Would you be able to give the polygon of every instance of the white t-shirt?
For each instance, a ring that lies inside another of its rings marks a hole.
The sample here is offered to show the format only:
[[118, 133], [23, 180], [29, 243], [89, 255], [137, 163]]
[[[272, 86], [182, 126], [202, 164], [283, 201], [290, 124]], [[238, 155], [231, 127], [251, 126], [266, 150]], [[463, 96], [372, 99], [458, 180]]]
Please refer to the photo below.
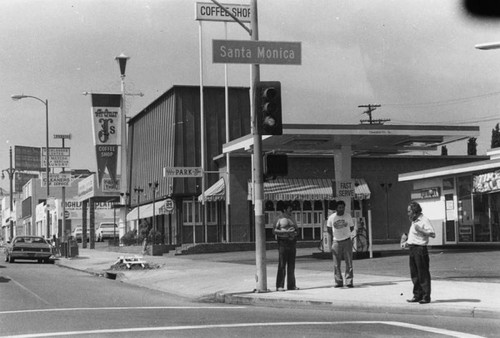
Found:
[[[429, 240], [429, 235], [425, 233], [436, 233], [428, 218], [422, 215], [420, 215], [416, 220], [412, 222], [411, 226], [409, 231], [407, 244], [418, 245], [424, 246], [428, 244]], [[423, 228], [423, 231], [419, 230]]]
[[337, 241], [341, 241], [347, 239], [351, 237], [351, 232], [350, 228], [355, 226], [352, 217], [345, 213], [341, 216], [336, 213], [330, 215], [327, 221], [327, 227], [332, 228], [333, 236], [333, 240]]

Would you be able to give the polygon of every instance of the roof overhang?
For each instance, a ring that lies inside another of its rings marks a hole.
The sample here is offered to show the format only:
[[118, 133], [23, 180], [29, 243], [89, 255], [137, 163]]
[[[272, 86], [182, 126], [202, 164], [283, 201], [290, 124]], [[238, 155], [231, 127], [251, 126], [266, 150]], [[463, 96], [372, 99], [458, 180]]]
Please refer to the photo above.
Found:
[[458, 174], [463, 174], [472, 172], [476, 172], [495, 169], [500, 169], [500, 159], [496, 160], [489, 160], [470, 163], [450, 166], [407, 173], [399, 174], [398, 181], [402, 182], [405, 181], [411, 181], [431, 178], [440, 177]]
[[[479, 136], [479, 126], [452, 126], [420, 125], [416, 126], [402, 125], [371, 125], [367, 124], [355, 125], [305, 124], [283, 124], [283, 135], [277, 136], [262, 136], [262, 150], [290, 153], [321, 154], [332, 154], [337, 150], [347, 145], [351, 147], [353, 153], [358, 155], [375, 153], [382, 154], [394, 154], [415, 151], [425, 151], [436, 150], [438, 146], [470, 138]], [[253, 147], [254, 139], [253, 135], [246, 135], [223, 145], [223, 153], [229, 153], [237, 151], [247, 151]]]

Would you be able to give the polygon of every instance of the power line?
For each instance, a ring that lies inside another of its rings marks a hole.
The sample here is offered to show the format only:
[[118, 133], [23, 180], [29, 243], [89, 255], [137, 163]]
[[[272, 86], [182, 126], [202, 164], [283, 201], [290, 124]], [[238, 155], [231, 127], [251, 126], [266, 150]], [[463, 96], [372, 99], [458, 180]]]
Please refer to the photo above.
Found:
[[383, 103], [384, 106], [407, 107], [432, 106], [436, 106], [452, 104], [457, 104], [477, 99], [500, 95], [500, 91], [495, 91], [497, 92], [493, 92], [479, 95], [460, 98], [440, 101], [423, 102], [417, 103]]

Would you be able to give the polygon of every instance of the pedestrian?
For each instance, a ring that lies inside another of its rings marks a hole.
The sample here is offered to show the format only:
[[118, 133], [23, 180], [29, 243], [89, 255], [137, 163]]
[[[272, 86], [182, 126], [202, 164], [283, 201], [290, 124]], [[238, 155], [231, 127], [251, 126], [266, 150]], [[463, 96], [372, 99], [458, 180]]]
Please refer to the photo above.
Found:
[[273, 227], [273, 233], [277, 238], [279, 254], [279, 260], [276, 281], [276, 291], [284, 291], [285, 276], [287, 280], [287, 290], [296, 290], [300, 289], [296, 286], [295, 273], [296, 247], [298, 232], [297, 225], [292, 216], [292, 207], [290, 203], [285, 203], [281, 211], [281, 215]]
[[329, 216], [327, 223], [327, 230], [332, 238], [332, 255], [334, 267], [334, 287], [338, 288], [344, 286], [344, 282], [341, 270], [341, 261], [345, 260], [345, 285], [351, 289], [353, 286], [353, 258], [351, 233], [354, 229], [354, 223], [352, 218], [349, 214], [345, 214], [345, 201], [337, 201], [336, 212]]
[[408, 234], [408, 238], [405, 246], [409, 249], [409, 262], [411, 278], [413, 285], [413, 298], [406, 300], [412, 303], [426, 304], [431, 302], [431, 278], [429, 268], [429, 257], [427, 247], [429, 241], [429, 237], [435, 238], [435, 231], [428, 218], [423, 215], [421, 206], [418, 202], [410, 201], [407, 211], [411, 226]]

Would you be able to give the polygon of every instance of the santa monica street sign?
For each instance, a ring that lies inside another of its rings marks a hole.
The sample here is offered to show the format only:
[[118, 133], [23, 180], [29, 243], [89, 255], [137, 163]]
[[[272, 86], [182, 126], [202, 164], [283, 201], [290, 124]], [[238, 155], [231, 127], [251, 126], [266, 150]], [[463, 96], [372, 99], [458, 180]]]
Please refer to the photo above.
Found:
[[274, 64], [297, 65], [301, 64], [301, 42], [285, 42], [241, 40], [213, 40], [213, 63], [232, 63], [255, 64]]

